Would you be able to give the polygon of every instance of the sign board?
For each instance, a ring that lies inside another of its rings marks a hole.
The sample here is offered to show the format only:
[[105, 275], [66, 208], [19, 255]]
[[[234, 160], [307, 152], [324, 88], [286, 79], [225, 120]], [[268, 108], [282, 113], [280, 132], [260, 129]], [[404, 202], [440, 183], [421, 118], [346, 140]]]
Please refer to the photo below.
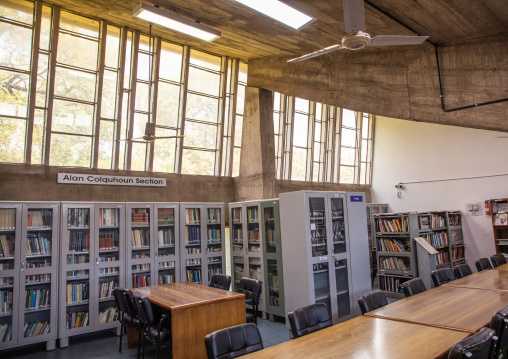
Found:
[[355, 195], [354, 197], [353, 195], [351, 196], [350, 197], [351, 202], [363, 202], [363, 196], [359, 195]]
[[63, 173], [58, 173], [57, 183], [66, 184], [93, 185], [137, 186], [148, 187], [166, 187], [166, 179], [164, 178], [141, 177], [133, 176], [118, 176], [98, 175]]

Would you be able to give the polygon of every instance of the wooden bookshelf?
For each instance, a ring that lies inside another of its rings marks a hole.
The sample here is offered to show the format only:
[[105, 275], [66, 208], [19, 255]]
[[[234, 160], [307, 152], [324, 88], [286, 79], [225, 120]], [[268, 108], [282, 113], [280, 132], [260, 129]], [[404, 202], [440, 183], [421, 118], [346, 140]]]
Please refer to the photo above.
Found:
[[369, 240], [370, 248], [370, 256], [371, 276], [372, 284], [377, 274], [377, 247], [378, 247], [375, 235], [375, 231], [372, 229], [376, 227], [375, 226], [374, 215], [379, 214], [384, 214], [389, 212], [388, 204], [370, 203], [366, 203], [367, 223], [367, 228]]
[[490, 202], [492, 213], [491, 217], [492, 221], [493, 233], [494, 237], [496, 253], [508, 253], [508, 198], [501, 198], [499, 199], [491, 199]]

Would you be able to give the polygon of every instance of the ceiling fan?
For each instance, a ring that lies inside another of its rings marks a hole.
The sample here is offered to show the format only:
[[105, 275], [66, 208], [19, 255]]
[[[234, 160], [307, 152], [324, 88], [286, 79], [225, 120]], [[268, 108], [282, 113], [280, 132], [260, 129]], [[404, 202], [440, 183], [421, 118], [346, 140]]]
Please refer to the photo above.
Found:
[[149, 142], [149, 141], [153, 141], [157, 139], [163, 139], [180, 138], [184, 137], [183, 135], [163, 136], [155, 136], [155, 124], [153, 123], [146, 123], [145, 131], [145, 135], [141, 137], [126, 139], [121, 139], [117, 141], [136, 140], [143, 140]]
[[423, 43], [429, 36], [409, 36], [387, 35], [379, 35], [372, 38], [366, 31], [364, 1], [362, 0], [343, 0], [344, 15], [345, 25], [345, 29], [348, 34], [343, 37], [340, 44], [336, 44], [314, 52], [295, 58], [288, 60], [288, 62], [297, 62], [320, 56], [324, 54], [343, 49], [352, 50], [359, 50], [367, 46], [376, 46], [417, 45]]

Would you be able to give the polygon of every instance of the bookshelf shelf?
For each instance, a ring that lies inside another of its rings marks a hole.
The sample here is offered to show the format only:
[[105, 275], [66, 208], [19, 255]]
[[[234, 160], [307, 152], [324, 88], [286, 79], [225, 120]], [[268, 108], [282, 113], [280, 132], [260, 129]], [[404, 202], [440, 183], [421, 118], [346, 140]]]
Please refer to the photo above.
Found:
[[301, 307], [315, 303], [325, 303], [331, 312], [333, 324], [352, 318], [360, 313], [356, 298], [371, 290], [370, 271], [364, 264], [368, 261], [369, 245], [367, 234], [365, 195], [361, 193], [337, 192], [298, 191], [279, 194], [280, 207], [283, 269], [286, 274], [284, 283], [285, 301], [285, 311], [289, 312]]
[[496, 253], [508, 253], [508, 220], [507, 222], [508, 214], [508, 198], [500, 198], [496, 199], [492, 199], [489, 201], [491, 206], [492, 212], [491, 216]]

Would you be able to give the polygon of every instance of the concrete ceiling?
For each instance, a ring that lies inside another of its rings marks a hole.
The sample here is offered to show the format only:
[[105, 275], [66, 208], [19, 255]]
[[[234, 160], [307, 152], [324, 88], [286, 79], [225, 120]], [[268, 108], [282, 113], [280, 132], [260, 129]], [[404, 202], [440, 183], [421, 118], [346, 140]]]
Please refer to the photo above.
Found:
[[[220, 30], [223, 36], [211, 43], [205, 42], [153, 25], [153, 33], [167, 39], [186, 44], [221, 55], [225, 55], [245, 60], [267, 57], [296, 57], [340, 42], [345, 34], [342, 4], [342, 0], [300, 0], [296, 2], [315, 16], [317, 20], [300, 31], [296, 31], [232, 0], [149, 0], [145, 2]], [[508, 33], [508, 5], [506, 0], [369, 0], [371, 4], [381, 9], [412, 28], [420, 34], [430, 36], [430, 40], [441, 45], [450, 45]], [[138, 0], [89, 0], [85, 1], [65, 0], [49, 0], [48, 2], [79, 13], [101, 19], [147, 33], [148, 25], [146, 21], [137, 19], [132, 16], [132, 11], [142, 1]], [[366, 3], [365, 7], [367, 32], [372, 36], [381, 35], [413, 35], [410, 31]], [[380, 50], [370, 48], [361, 51], [390, 51], [390, 47]]]

